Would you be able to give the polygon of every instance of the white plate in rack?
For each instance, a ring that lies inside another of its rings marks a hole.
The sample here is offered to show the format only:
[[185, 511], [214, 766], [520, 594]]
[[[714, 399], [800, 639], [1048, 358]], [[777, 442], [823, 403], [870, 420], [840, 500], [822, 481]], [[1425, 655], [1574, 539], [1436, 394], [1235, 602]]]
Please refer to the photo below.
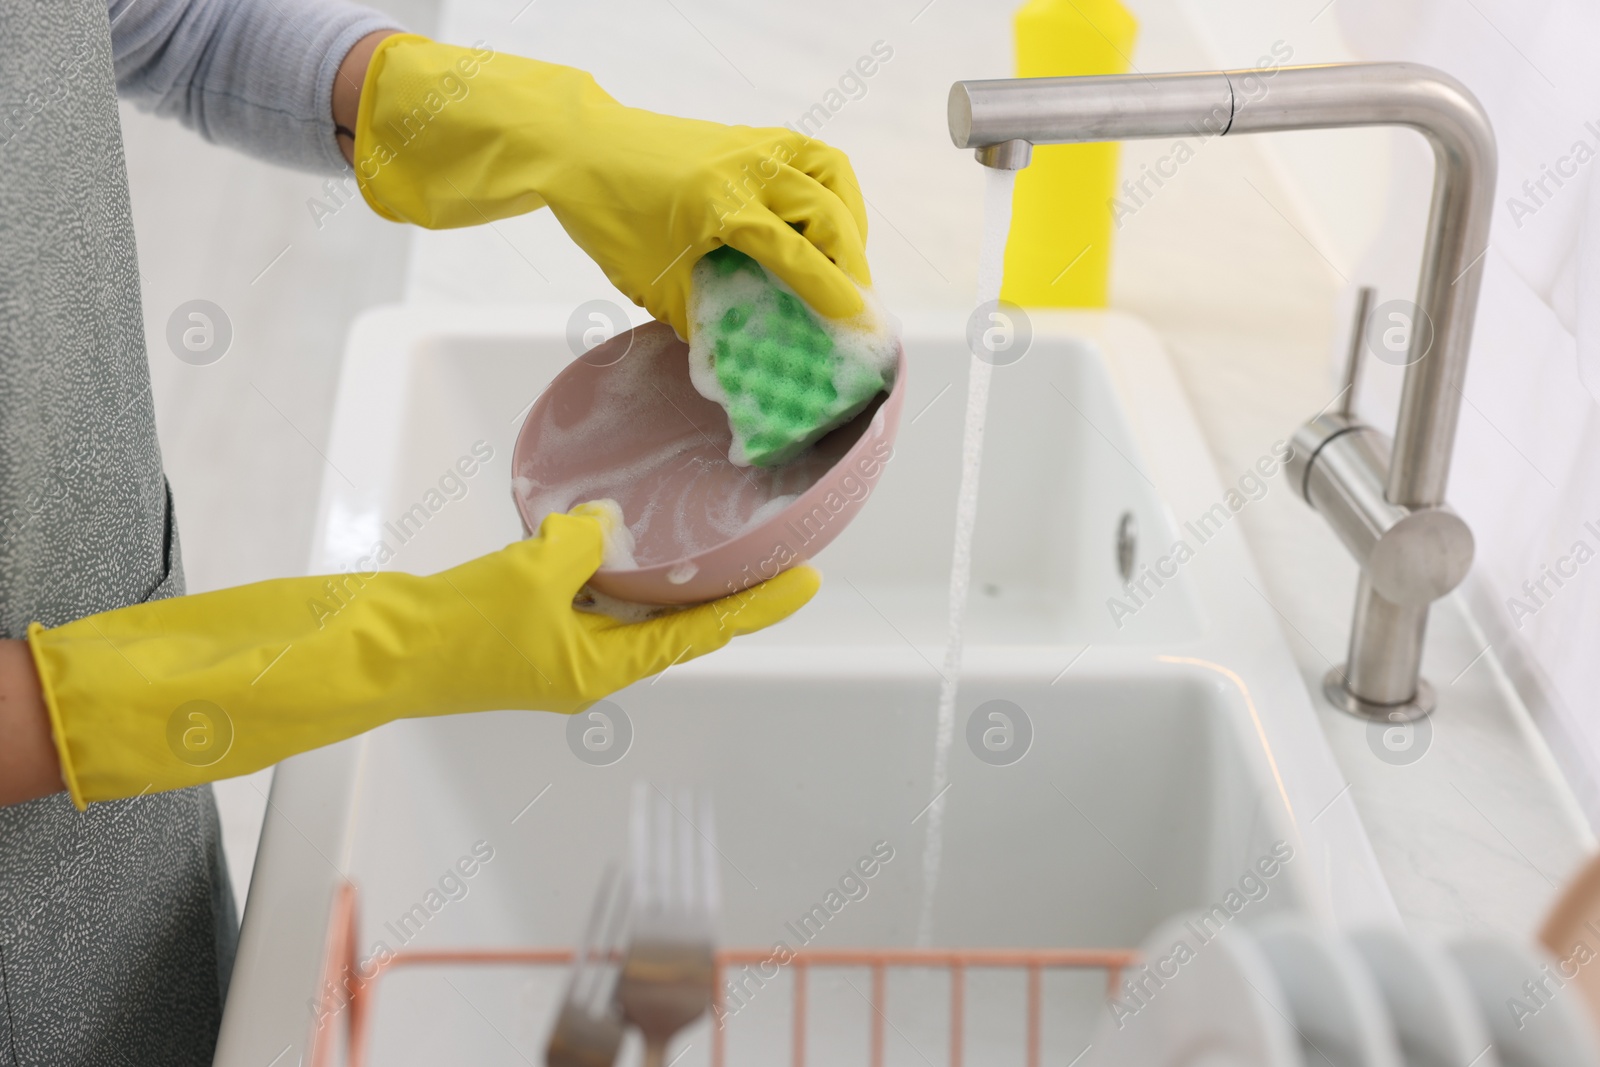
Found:
[[1378, 985], [1350, 946], [1302, 915], [1280, 913], [1252, 926], [1250, 931], [1269, 963], [1289, 1004], [1305, 1062], [1333, 1067], [1403, 1067], [1398, 1040]]
[[[1556, 961], [1543, 952], [1495, 936], [1481, 935], [1457, 940], [1449, 945], [1447, 951], [1460, 969], [1475, 998], [1501, 1060], [1508, 1067], [1600, 1067], [1600, 1044], [1580, 990], [1569, 986], [1557, 987], [1554, 977], [1559, 978]], [[1525, 982], [1545, 985], [1553, 993], [1536, 998], [1528, 991]]]
[[1395, 927], [1374, 927], [1350, 933], [1348, 941], [1376, 982], [1387, 1005], [1407, 1067], [1429, 1067], [1452, 1064], [1471, 1064], [1475, 1067], [1501, 1067], [1473, 994], [1456, 965], [1441, 949], [1412, 937]]
[[1125, 979], [1145, 988], [1142, 998], [1125, 993], [1118, 999], [1122, 1012], [1111, 1009], [1099, 1026], [1087, 1064], [1113, 1067], [1304, 1067], [1300, 1046], [1289, 1021], [1290, 1007], [1265, 956], [1249, 935], [1235, 924], [1218, 929], [1201, 925], [1202, 915], [1197, 913], [1171, 918], [1147, 938], [1141, 949], [1143, 964], [1124, 973]]

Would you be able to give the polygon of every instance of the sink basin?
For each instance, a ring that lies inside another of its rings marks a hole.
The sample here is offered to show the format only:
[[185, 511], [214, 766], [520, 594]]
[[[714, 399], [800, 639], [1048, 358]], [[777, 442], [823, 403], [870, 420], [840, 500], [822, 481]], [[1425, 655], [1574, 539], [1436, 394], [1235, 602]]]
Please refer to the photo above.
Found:
[[[1027, 357], [995, 372], [975, 550], [973, 590], [930, 946], [961, 955], [961, 968], [914, 955], [933, 782], [934, 722], [966, 375], [964, 315], [907, 316], [903, 343], [913, 370], [897, 448], [861, 517], [815, 560], [826, 578], [817, 600], [791, 621], [620, 692], [584, 719], [511, 712], [403, 722], [281, 765], [260, 846], [217, 1063], [344, 1063], [350, 1034], [362, 1032], [367, 1064], [538, 1063], [565, 972], [533, 957], [573, 944], [606, 860], [624, 856], [629, 788], [637, 780], [710, 787], [717, 801], [724, 947], [770, 952], [775, 942], [856, 962], [766, 967], [733, 961], [721, 1035], [706, 1021], [682, 1035], [683, 1064], [766, 1062], [792, 1051], [798, 1010], [805, 1053], [818, 1063], [864, 1060], [870, 1043], [884, 1041], [891, 1059], [947, 1056], [954, 1026], [974, 1063], [1021, 1056], [1031, 1026], [1046, 1057], [1066, 1063], [1081, 1051], [1104, 1004], [1106, 966], [1041, 967], [1031, 1024], [1029, 962], [1047, 950], [1127, 950], [1176, 910], [1217, 905], [1220, 923], [1294, 906], [1344, 923], [1392, 920], [1394, 907], [1268, 603], [1218, 479], [1156, 337], [1136, 320], [1113, 312], [1038, 313]], [[521, 533], [509, 489], [511, 444], [526, 407], [570, 356], [556, 312], [390, 308], [363, 318], [348, 343], [310, 572], [345, 570], [386, 542], [395, 568], [427, 573], [500, 546]], [[390, 966], [346, 1007], [340, 952], [368, 961], [380, 945], [425, 966]], [[1031, 739], [999, 756], [981, 740], [991, 722]], [[1022, 952], [1017, 966], [982, 966], [1001, 950]], [[873, 876], [840, 881], [870, 856]], [[1260, 491], [1287, 492], [1277, 469]]]

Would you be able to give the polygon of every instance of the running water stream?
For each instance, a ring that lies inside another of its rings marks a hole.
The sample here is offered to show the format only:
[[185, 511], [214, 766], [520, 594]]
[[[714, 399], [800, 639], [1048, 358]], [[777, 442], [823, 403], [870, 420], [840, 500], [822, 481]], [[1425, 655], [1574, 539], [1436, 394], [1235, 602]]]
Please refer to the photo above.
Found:
[[[963, 655], [963, 633], [971, 576], [971, 559], [993, 354], [983, 349], [980, 342], [971, 342], [962, 460], [950, 578], [946, 646], [941, 664], [932, 783], [934, 799], [926, 810], [923, 886], [917, 928], [917, 945], [925, 947], [932, 945], [933, 910], [942, 860], [943, 817], [947, 796], [950, 751], [955, 731], [955, 705]], [[976, 306], [980, 309], [998, 300], [1001, 286], [1005, 246], [1011, 219], [1015, 171], [986, 168], [983, 236], [979, 261]]]

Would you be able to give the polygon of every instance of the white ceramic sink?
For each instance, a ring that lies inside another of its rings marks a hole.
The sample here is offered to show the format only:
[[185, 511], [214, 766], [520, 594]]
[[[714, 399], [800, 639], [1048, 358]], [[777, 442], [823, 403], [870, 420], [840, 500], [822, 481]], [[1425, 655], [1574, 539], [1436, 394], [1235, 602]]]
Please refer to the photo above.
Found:
[[[1390, 919], [1394, 908], [1233, 519], [1213, 517], [1204, 544], [1186, 525], [1226, 498], [1156, 338], [1135, 320], [1113, 313], [1038, 314], [1028, 356], [995, 374], [974, 564], [974, 592], [948, 794], [933, 943], [953, 949], [1128, 948], [1174, 911], [1224, 902], [1266, 855], [1293, 853], [1245, 907], [1255, 914], [1290, 905], [1345, 922]], [[623, 856], [628, 792], [634, 780], [710, 786], [717, 800], [725, 946], [798, 945], [794, 925], [875, 848], [894, 856], [813, 934], [807, 949], [901, 949], [914, 943], [932, 779], [935, 706], [966, 378], [964, 315], [908, 318], [904, 336], [913, 376], [897, 452], [862, 517], [816, 560], [827, 580], [816, 601], [792, 621], [613, 696], [634, 734], [625, 756], [604, 766], [577, 757], [563, 717], [512, 712], [400, 723], [280, 767], [255, 869], [217, 1063], [253, 1067], [308, 1057], [335, 896], [347, 879], [359, 891], [358, 957], [382, 940], [389, 950], [558, 948], [574, 942], [604, 862]], [[366, 317], [347, 350], [311, 571], [343, 571], [387, 537], [395, 568], [430, 573], [521, 536], [509, 493], [509, 450], [523, 411], [570, 355], [560, 313], [399, 308]], [[368, 1064], [538, 1063], [563, 974], [550, 966], [396, 967], [368, 989]], [[941, 1062], [948, 1052], [950, 979], [943, 969], [891, 970], [885, 984], [889, 1062]], [[807, 1048], [813, 1063], [865, 1062], [872, 1014], [867, 969], [817, 970], [809, 980]], [[1021, 1057], [1025, 974], [968, 972], [963, 1043], [971, 1063]], [[727, 1023], [727, 1063], [755, 1063], [789, 1055], [793, 967], [760, 987]], [[1102, 1003], [1103, 972], [1048, 973], [1042, 984], [1042, 1049], [1051, 1063], [1080, 1052]], [[968, 714], [995, 699], [1022, 709], [1033, 728], [1028, 754], [1008, 766], [983, 762], [965, 739]], [[1117, 571], [1117, 530], [1131, 513], [1138, 566], [1155, 565], [1183, 535], [1195, 552], [1119, 626], [1107, 599], [1136, 606]], [[684, 1066], [709, 1062], [709, 1025], [685, 1033]], [[347, 1011], [326, 1027], [325, 1063], [341, 1063]], [[470, 879], [449, 873], [477, 847]], [[1281, 469], [1263, 480], [1283, 492]]]

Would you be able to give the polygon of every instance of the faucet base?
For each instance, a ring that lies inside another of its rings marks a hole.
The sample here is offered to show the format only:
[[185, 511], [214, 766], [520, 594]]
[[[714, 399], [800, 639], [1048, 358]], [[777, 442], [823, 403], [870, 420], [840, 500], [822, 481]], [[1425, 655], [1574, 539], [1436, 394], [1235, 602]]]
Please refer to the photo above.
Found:
[[1323, 678], [1324, 697], [1336, 708], [1358, 718], [1387, 723], [1400, 723], [1416, 721], [1429, 715], [1437, 705], [1436, 695], [1431, 685], [1424, 679], [1418, 678], [1416, 695], [1409, 701], [1398, 704], [1380, 704], [1367, 701], [1351, 693], [1346, 686], [1346, 675], [1344, 667], [1334, 667]]

